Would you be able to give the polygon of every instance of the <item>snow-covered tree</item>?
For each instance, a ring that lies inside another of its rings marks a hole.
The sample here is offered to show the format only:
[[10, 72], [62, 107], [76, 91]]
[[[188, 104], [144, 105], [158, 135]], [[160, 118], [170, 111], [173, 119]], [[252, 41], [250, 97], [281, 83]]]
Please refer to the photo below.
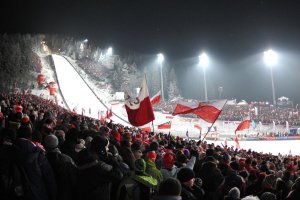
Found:
[[169, 100], [170, 99], [174, 99], [172, 98], [176, 97], [180, 96], [180, 92], [177, 86], [177, 79], [174, 68], [171, 68], [169, 77], [169, 81], [168, 92], [167, 92]]

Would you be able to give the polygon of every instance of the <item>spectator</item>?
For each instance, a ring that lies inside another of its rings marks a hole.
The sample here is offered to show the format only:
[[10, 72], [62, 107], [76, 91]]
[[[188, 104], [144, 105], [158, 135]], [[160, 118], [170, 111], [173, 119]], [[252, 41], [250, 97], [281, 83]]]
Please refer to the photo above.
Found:
[[58, 149], [59, 142], [56, 136], [54, 135], [48, 135], [45, 139], [46, 155], [47, 159], [48, 159], [54, 173], [57, 185], [57, 192], [58, 190], [57, 200], [63, 200], [74, 199], [75, 196], [74, 193], [77, 180], [77, 167], [71, 157], [60, 152], [59, 147]]
[[159, 186], [158, 195], [155, 199], [160, 200], [181, 200], [181, 190], [182, 190], [180, 182], [175, 178], [169, 177], [162, 181]]
[[187, 167], [180, 169], [177, 175], [177, 177], [181, 184], [182, 190], [181, 192], [182, 200], [199, 200], [204, 199], [204, 193], [202, 189], [193, 183], [195, 183], [195, 175], [193, 171], [189, 168], [185, 168]]

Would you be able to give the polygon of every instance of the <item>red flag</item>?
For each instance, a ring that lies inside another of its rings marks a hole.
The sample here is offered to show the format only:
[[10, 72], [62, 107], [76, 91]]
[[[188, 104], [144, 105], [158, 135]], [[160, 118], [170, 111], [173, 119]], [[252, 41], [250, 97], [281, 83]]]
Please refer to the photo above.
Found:
[[168, 121], [168, 122], [158, 125], [158, 129], [171, 129], [171, 121]]
[[146, 124], [154, 120], [155, 118], [152, 106], [150, 101], [147, 83], [146, 76], [145, 74], [139, 94], [137, 98], [133, 99], [129, 94], [125, 93], [125, 106], [127, 113], [129, 122], [134, 126], [141, 126]]
[[182, 114], [192, 113], [196, 115], [202, 119], [209, 123], [214, 123], [217, 119], [218, 117], [221, 113], [223, 107], [226, 103], [227, 100], [212, 100], [212, 101], [196, 103], [191, 103], [177, 104], [175, 109], [173, 113], [173, 115]]
[[195, 123], [194, 128], [195, 128], [201, 131], [202, 129], [203, 128], [199, 125], [196, 125]]
[[238, 139], [238, 137], [236, 137], [235, 140], [236, 144], [236, 148], [239, 149], [240, 149], [240, 145]]
[[110, 108], [109, 112], [107, 109], [106, 118], [109, 119], [112, 117], [113, 113], [112, 112], [112, 108]]
[[237, 131], [241, 131], [245, 129], [249, 129], [250, 127], [250, 118], [249, 115], [246, 119], [239, 124], [235, 131], [235, 135]]
[[140, 129], [143, 131], [146, 132], [151, 132], [151, 128], [149, 127], [144, 127]]
[[160, 101], [161, 95], [161, 91], [160, 91], [152, 97], [150, 101], [152, 105], [152, 106], [159, 103]]

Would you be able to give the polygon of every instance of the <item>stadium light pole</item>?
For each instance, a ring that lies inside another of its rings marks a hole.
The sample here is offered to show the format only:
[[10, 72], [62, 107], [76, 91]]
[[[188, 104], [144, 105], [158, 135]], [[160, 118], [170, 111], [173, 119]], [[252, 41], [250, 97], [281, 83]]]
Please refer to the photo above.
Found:
[[161, 90], [162, 100], [164, 103], [164, 97], [163, 82], [163, 76], [162, 71], [163, 65], [162, 64], [164, 60], [164, 58], [163, 54], [159, 53], [158, 55], [157, 53], [157, 57], [159, 64], [160, 62], [161, 74]]
[[270, 68], [271, 79], [272, 87], [273, 104], [275, 107], [276, 105], [276, 98], [274, 85], [273, 70], [272, 71], [273, 65], [274, 67], [277, 63], [278, 56], [276, 52], [270, 49], [270, 50], [264, 52], [264, 61], [266, 65]]
[[208, 66], [209, 61], [208, 57], [206, 53], [202, 53], [199, 57], [199, 64], [202, 68], [203, 69], [204, 83], [205, 97], [205, 101], [208, 101], [207, 89], [206, 80], [206, 69]]

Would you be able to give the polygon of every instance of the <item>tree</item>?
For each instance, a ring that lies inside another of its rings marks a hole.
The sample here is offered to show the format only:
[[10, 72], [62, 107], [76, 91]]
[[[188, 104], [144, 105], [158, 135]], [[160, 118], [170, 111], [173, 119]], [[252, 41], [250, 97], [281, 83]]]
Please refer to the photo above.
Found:
[[174, 68], [171, 68], [169, 78], [168, 96], [169, 99], [172, 99], [176, 97], [180, 96], [180, 92], [177, 86], [177, 79]]

